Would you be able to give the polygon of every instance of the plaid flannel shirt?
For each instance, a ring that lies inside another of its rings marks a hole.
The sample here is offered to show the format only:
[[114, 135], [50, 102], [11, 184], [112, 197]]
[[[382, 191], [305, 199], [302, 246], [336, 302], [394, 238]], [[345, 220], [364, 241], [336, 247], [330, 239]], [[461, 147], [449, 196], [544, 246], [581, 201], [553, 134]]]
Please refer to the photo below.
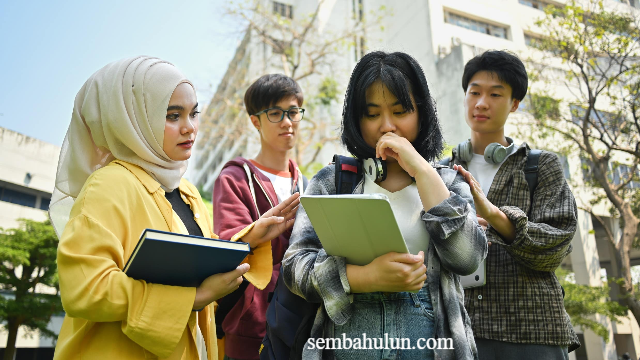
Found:
[[[571, 242], [577, 227], [577, 209], [575, 200], [564, 177], [560, 161], [554, 153], [543, 151], [539, 159], [538, 172], [538, 184], [531, 202], [529, 187], [523, 172], [530, 148], [524, 142], [502, 165], [494, 177], [487, 198], [504, 212], [516, 227], [516, 239], [508, 245], [490, 225], [487, 230], [487, 241], [492, 242], [486, 260], [486, 285], [465, 290], [465, 306], [471, 319], [474, 337], [515, 343], [569, 346], [569, 352], [581, 346], [564, 307], [562, 290], [554, 271], [572, 250]], [[454, 153], [454, 162], [467, 168], [467, 164], [456, 159]]]
[[[463, 291], [458, 274], [471, 274], [486, 256], [487, 248], [487, 238], [478, 224], [469, 186], [459, 174], [449, 169], [436, 165], [437, 170], [450, 192], [450, 197], [428, 211], [422, 211], [421, 217], [430, 236], [430, 242], [425, 255], [427, 259], [427, 280], [433, 306], [436, 326], [436, 338], [452, 338], [453, 350], [435, 349], [435, 360], [473, 360], [478, 358], [469, 318], [463, 306]], [[352, 314], [349, 285], [346, 274], [346, 263], [343, 257], [331, 256], [326, 253], [304, 209], [300, 205], [290, 240], [290, 245], [282, 262], [284, 281], [289, 289], [309, 301], [322, 304], [315, 318], [311, 334], [312, 338], [333, 338], [340, 334], [334, 334], [334, 324], [342, 325], [348, 321]], [[333, 163], [318, 172], [310, 182], [305, 194], [321, 195], [336, 194], [334, 166]], [[307, 360], [333, 359], [333, 350], [312, 349], [305, 347], [302, 358]], [[363, 180], [353, 192], [357, 194], [363, 193]]]

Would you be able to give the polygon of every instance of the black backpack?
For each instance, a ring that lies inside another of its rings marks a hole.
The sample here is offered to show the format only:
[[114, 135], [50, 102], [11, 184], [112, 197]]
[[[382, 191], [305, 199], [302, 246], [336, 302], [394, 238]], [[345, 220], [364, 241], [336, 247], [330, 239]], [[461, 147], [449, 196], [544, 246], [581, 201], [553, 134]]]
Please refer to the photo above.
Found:
[[[284, 282], [281, 267], [274, 291], [269, 297], [269, 304], [266, 315], [267, 322], [266, 327], [266, 334], [260, 348], [260, 360], [282, 360], [289, 359], [294, 360], [301, 359], [304, 346], [310, 336], [312, 326], [319, 307], [319, 303], [311, 303], [290, 291]], [[351, 194], [363, 176], [361, 162], [354, 158], [338, 155], [334, 155], [336, 194]]]

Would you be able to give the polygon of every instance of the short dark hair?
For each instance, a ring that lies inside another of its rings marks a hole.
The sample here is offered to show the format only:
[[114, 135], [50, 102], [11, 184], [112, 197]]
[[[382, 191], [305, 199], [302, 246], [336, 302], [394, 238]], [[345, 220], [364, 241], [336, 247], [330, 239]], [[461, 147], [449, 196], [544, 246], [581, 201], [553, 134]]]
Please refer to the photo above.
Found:
[[462, 89], [466, 93], [468, 85], [471, 79], [477, 72], [486, 71], [495, 74], [501, 82], [508, 84], [512, 90], [512, 97], [520, 101], [524, 98], [527, 92], [528, 84], [528, 76], [524, 65], [520, 59], [514, 54], [508, 51], [490, 50], [474, 57], [465, 66], [462, 81]]
[[[371, 158], [375, 157], [375, 149], [368, 145], [362, 136], [360, 128], [360, 122], [367, 110], [366, 103], [366, 91], [373, 83], [380, 81], [399, 101], [406, 111], [418, 111], [419, 132], [413, 143], [414, 148], [428, 161], [433, 161], [439, 156], [443, 149], [443, 138], [437, 114], [435, 103], [431, 96], [424, 73], [417, 61], [408, 54], [400, 52], [388, 53], [379, 51], [369, 53], [362, 57], [353, 70], [345, 97], [343, 112], [341, 140], [351, 154], [360, 159]], [[412, 94], [417, 108], [415, 110], [411, 101]]]
[[296, 98], [298, 106], [302, 106], [304, 98], [301, 88], [295, 80], [290, 77], [280, 74], [268, 74], [262, 76], [253, 83], [246, 91], [244, 97], [244, 103], [248, 114], [253, 115], [262, 110], [272, 107], [281, 100], [292, 96]]

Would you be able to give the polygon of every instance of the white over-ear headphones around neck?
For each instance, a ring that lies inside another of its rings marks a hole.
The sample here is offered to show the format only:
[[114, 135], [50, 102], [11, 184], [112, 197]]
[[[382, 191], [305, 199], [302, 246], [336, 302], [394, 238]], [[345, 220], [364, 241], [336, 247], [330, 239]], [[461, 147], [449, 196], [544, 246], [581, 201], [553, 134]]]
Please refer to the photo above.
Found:
[[372, 179], [376, 182], [385, 181], [387, 174], [386, 161], [379, 158], [368, 158], [363, 161], [363, 169], [365, 173]]
[[[487, 163], [494, 164], [501, 164], [506, 158], [509, 155], [514, 151], [515, 147], [513, 140], [507, 136], [506, 138], [510, 146], [506, 147], [498, 143], [490, 143], [485, 149], [484, 154], [484, 158]], [[460, 160], [467, 162], [471, 161], [473, 157], [473, 151], [470, 139], [457, 145], [455, 151]]]

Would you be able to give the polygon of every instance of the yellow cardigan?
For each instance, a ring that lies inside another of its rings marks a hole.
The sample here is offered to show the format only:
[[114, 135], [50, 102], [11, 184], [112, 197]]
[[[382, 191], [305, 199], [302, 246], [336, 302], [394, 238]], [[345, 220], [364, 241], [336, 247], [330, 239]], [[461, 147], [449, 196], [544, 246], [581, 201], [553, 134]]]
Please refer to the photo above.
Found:
[[[186, 233], [186, 229], [166, 199], [160, 184], [138, 166], [122, 161], [114, 161], [107, 166], [94, 172], [87, 181], [75, 202], [58, 247], [58, 266], [62, 303], [66, 312], [53, 359], [198, 359], [196, 342], [196, 320], [205, 340], [209, 360], [218, 359], [212, 304], [199, 312], [192, 311], [196, 289], [152, 284], [126, 277], [122, 270], [135, 247], [143, 230], [149, 228], [166, 231]], [[245, 278], [262, 290], [270, 282], [272, 271], [271, 246], [267, 241], [244, 260], [252, 266]], [[192, 209], [197, 223], [206, 237], [218, 238], [212, 231], [212, 219], [194, 186], [182, 178], [179, 188], [183, 199]], [[237, 240], [252, 228], [251, 224], [231, 240]]]

